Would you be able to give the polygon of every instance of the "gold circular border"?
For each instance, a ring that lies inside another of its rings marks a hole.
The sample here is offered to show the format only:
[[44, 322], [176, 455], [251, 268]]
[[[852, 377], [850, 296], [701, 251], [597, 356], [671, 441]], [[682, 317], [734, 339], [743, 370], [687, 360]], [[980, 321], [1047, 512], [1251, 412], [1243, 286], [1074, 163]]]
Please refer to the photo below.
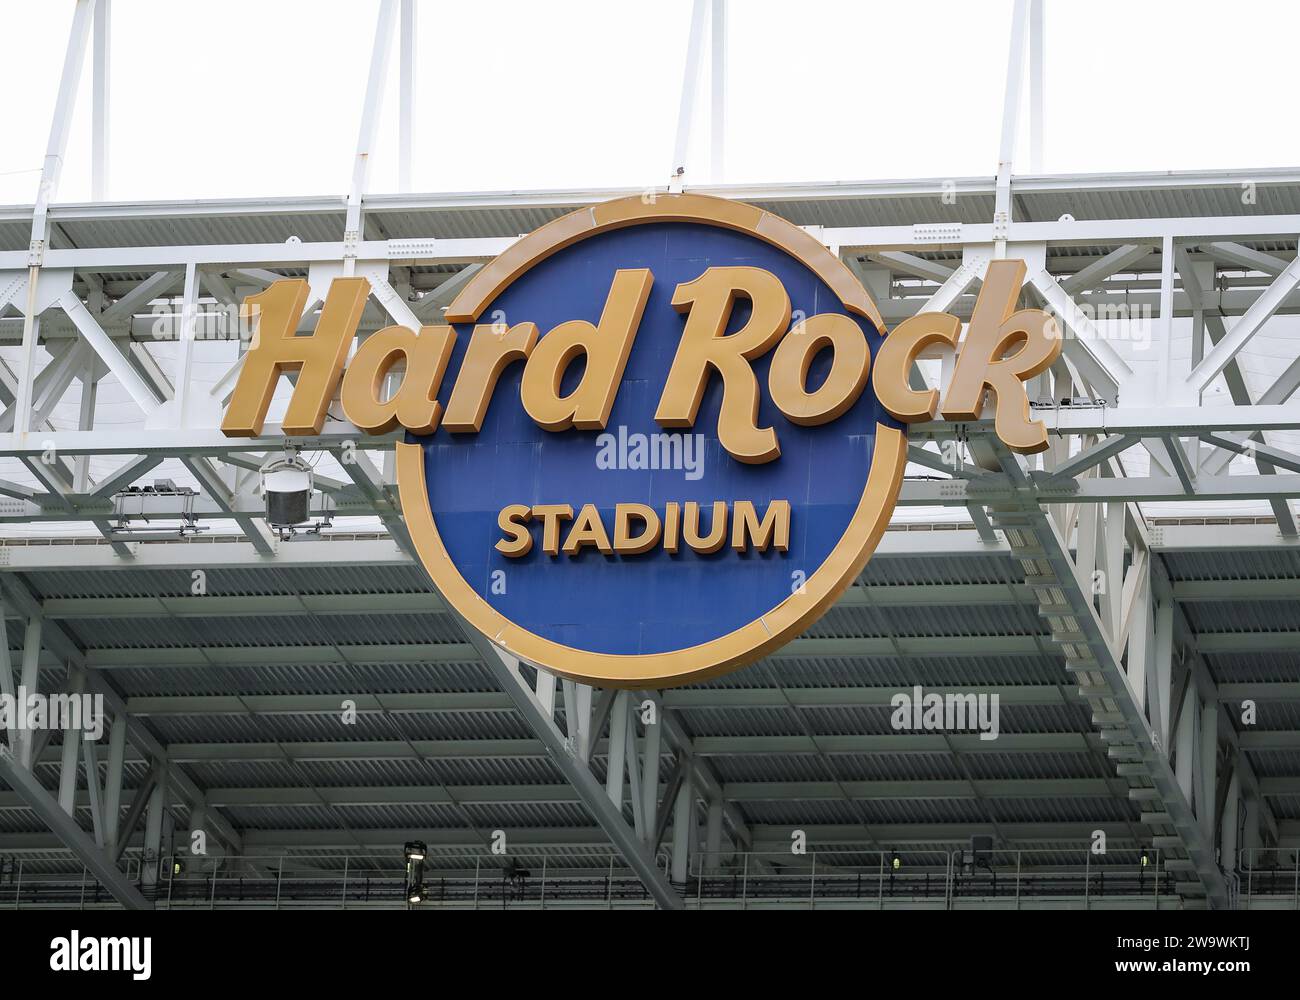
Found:
[[[908, 451], [904, 431], [878, 423], [871, 467], [861, 499], [839, 542], [801, 589], [758, 619], [727, 634], [692, 647], [653, 654], [606, 654], [573, 648], [539, 636], [507, 619], [470, 587], [454, 564], [436, 527], [429, 502], [422, 445], [397, 442], [397, 479], [403, 515], [420, 559], [442, 595], [469, 624], [512, 655], [569, 679], [599, 686], [630, 688], [674, 686], [702, 680], [751, 663], [794, 637], [828, 610], [859, 574], [884, 534], [901, 486]], [[446, 311], [447, 322], [473, 323], [497, 294], [532, 266], [569, 245], [596, 233], [646, 222], [690, 221], [746, 232], [786, 251], [818, 275], [840, 298], [845, 307], [871, 320], [883, 336], [886, 330], [875, 305], [850, 270], [824, 246], [795, 225], [753, 206], [702, 195], [661, 195], [620, 199], [569, 214], [527, 235], [477, 273]]]

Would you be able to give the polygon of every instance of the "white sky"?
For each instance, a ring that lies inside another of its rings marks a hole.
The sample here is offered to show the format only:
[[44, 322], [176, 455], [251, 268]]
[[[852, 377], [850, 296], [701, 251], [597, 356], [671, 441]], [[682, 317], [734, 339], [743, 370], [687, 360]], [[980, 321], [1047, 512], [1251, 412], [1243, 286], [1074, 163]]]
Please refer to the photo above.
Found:
[[[184, 0], [113, 0], [110, 198], [122, 200], [344, 193], [349, 177], [378, 0]], [[690, 11], [689, 0], [421, 2], [414, 190], [432, 192], [663, 184], [668, 173]], [[833, 0], [732, 0], [729, 6], [729, 102], [725, 181], [808, 181], [987, 175], [995, 170], [1011, 0], [846, 3]], [[1294, 81], [1294, 44], [1300, 9], [1283, 1], [1047, 0], [1047, 172], [1300, 166], [1300, 139], [1281, 109]], [[37, 185], [73, 0], [0, 0], [6, 30], [0, 85], [8, 96], [0, 158], [0, 204], [30, 203]], [[84, 73], [59, 202], [89, 198], [90, 73]], [[370, 190], [396, 189], [396, 52]], [[689, 180], [709, 182], [708, 141], [700, 131]]]

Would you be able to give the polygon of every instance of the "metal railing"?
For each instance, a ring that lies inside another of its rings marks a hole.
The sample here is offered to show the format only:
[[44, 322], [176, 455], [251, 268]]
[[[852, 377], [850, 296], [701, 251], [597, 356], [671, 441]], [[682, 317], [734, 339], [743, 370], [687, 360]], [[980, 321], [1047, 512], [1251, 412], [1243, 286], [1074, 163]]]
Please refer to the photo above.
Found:
[[1272, 907], [1289, 902], [1292, 909], [1300, 909], [1300, 848], [1247, 848], [1238, 853], [1237, 880], [1238, 909], [1250, 909], [1254, 904], [1264, 903]]
[[[802, 854], [754, 853], [694, 854], [684, 882], [675, 883], [689, 907], [809, 906], [954, 908], [969, 905], [1171, 906], [1180, 897], [1159, 851], [1124, 850], [1107, 853], [991, 849], [980, 851], [818, 851]], [[399, 855], [313, 855], [288, 854], [221, 858], [173, 857], [153, 864], [132, 856], [123, 860], [129, 877], [158, 908], [398, 908], [407, 906], [405, 860]], [[421, 906], [483, 909], [653, 906], [639, 878], [614, 854], [552, 852], [544, 855], [431, 854], [424, 874]], [[107, 890], [86, 870], [49, 871], [53, 862], [0, 859], [0, 910], [28, 907], [90, 908], [115, 906]], [[1300, 906], [1300, 857], [1296, 850], [1257, 849], [1240, 852], [1234, 897], [1237, 906]], [[659, 859], [667, 873], [670, 861]]]
[[[152, 863], [136, 858], [124, 859], [129, 875], [144, 896], [159, 908], [191, 908], [227, 906], [282, 908], [301, 906], [340, 908], [387, 908], [408, 906], [405, 859], [388, 855], [284, 855], [214, 857], [175, 856]], [[553, 856], [433, 855], [423, 877], [422, 905], [476, 908], [511, 907], [653, 905], [641, 881], [617, 854]], [[0, 910], [36, 906], [80, 909], [116, 905], [106, 889], [88, 870], [49, 872], [49, 860], [28, 864], [21, 858], [0, 862]]]
[[1127, 851], [1095, 856], [1091, 851], [963, 850], [949, 851], [874, 852], [864, 862], [862, 852], [812, 852], [806, 855], [772, 854], [697, 856], [692, 865], [692, 883], [686, 887], [701, 905], [724, 900], [746, 904], [763, 900], [854, 901], [879, 906], [923, 904], [952, 907], [966, 900], [996, 900], [1016, 905], [1023, 901], [1068, 900], [1086, 905], [1107, 900], [1128, 900], [1139, 906], [1148, 898], [1153, 906], [1177, 896], [1172, 875], [1163, 868], [1158, 851]]

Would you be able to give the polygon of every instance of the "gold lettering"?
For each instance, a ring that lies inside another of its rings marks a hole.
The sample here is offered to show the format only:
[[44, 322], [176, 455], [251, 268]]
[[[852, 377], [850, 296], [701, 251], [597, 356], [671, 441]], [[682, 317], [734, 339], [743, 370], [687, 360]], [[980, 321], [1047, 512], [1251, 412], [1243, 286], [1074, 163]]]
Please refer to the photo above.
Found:
[[[826, 313], [812, 316], [796, 325], [780, 342], [772, 359], [769, 371], [769, 389], [773, 402], [789, 420], [799, 425], [814, 426], [830, 422], [843, 414], [856, 402], [867, 382], [871, 361], [869, 346], [860, 328], [850, 317], [840, 314]], [[832, 366], [822, 385], [811, 394], [806, 388], [808, 371], [814, 358], [826, 347], [833, 352]]]
[[773, 500], [768, 506], [760, 523], [754, 504], [750, 501], [736, 501], [733, 511], [733, 527], [731, 547], [738, 553], [752, 547], [753, 551], [766, 552], [770, 546], [781, 552], [787, 552], [789, 545], [791, 506], [788, 500]]
[[527, 554], [533, 548], [533, 537], [526, 524], [532, 517], [531, 507], [523, 504], [511, 504], [502, 509], [497, 523], [506, 536], [495, 543], [495, 548], [509, 558], [519, 558]]
[[[1029, 420], [1029, 401], [1023, 382], [1048, 368], [1059, 356], [1062, 349], [1061, 334], [1052, 316], [1039, 309], [1014, 311], [1027, 266], [1020, 260], [997, 260], [990, 262], [942, 408], [944, 419], [961, 421], [980, 419], [987, 390], [995, 399], [995, 429], [999, 438], [1013, 451], [1029, 454], [1043, 451], [1049, 446], [1044, 422]], [[1020, 349], [1008, 357], [1007, 352], [1017, 344]]]
[[679, 551], [680, 543], [681, 511], [679, 502], [668, 502], [665, 507], [663, 534], [663, 549], [673, 555]]
[[[344, 413], [351, 422], [366, 433], [383, 434], [399, 425], [416, 434], [432, 433], [437, 428], [442, 408], [436, 397], [457, 337], [451, 326], [424, 326], [418, 333], [403, 326], [390, 326], [378, 331], [363, 342], [355, 354], [344, 376], [340, 397]], [[405, 362], [405, 371], [396, 390], [388, 400], [381, 400], [383, 383], [400, 356]]]
[[[644, 504], [636, 503], [617, 503], [615, 509], [614, 534], [614, 550], [616, 554], [628, 556], [641, 554], [651, 550], [660, 541], [662, 530], [660, 518], [652, 508]], [[637, 535], [632, 534], [632, 520], [639, 521], [643, 530]]]
[[[528, 359], [521, 385], [522, 404], [534, 421], [546, 430], [560, 431], [573, 427], [586, 430], [605, 428], [654, 280], [649, 269], [617, 270], [598, 325], [580, 319], [561, 323], [540, 339]], [[579, 385], [567, 396], [560, 397], [562, 381], [569, 366], [580, 355], [585, 355], [586, 362]]]
[[460, 433], [479, 432], [493, 393], [504, 369], [511, 363], [528, 357], [537, 343], [538, 329], [535, 323], [527, 322], [516, 325], [501, 333], [492, 325], [479, 325], [474, 328], [465, 356], [458, 373], [442, 424], [445, 430]]
[[608, 535], [601, 520], [598, 510], [594, 504], [586, 504], [581, 508], [563, 545], [563, 553], [571, 556], [577, 554], [583, 546], [590, 546], [607, 555], [613, 551]]
[[560, 546], [560, 522], [572, 520], [573, 516], [573, 510], [571, 505], [533, 505], [532, 510], [533, 517], [541, 517], [543, 524], [543, 530], [542, 551], [548, 555], [554, 556], [559, 554]]
[[683, 535], [686, 544], [695, 551], [704, 554], [716, 552], [725, 545], [727, 538], [727, 504], [723, 501], [715, 501], [712, 505], [712, 514], [709, 535], [700, 536], [700, 511], [698, 502], [689, 501], [684, 504]]
[[[776, 459], [781, 452], [774, 428], [757, 428], [760, 392], [749, 362], [770, 350], [787, 330], [791, 314], [790, 300], [780, 280], [770, 272], [754, 267], [710, 267], [696, 280], [678, 285], [671, 304], [680, 312], [690, 312], [654, 418], [664, 427], [693, 427], [712, 370], [722, 377], [723, 393], [717, 428], [719, 440], [732, 456], [745, 463], [760, 464]], [[750, 299], [753, 314], [740, 331], [727, 336], [725, 332], [737, 297]]]
[[939, 398], [938, 389], [910, 389], [911, 370], [918, 356], [933, 344], [944, 343], [955, 348], [961, 331], [961, 321], [953, 315], [935, 312], [926, 312], [908, 318], [885, 337], [876, 359], [873, 384], [878, 400], [885, 409], [902, 422], [909, 423], [935, 419]]
[[300, 372], [281, 425], [284, 435], [311, 435], [321, 432], [328, 406], [338, 388], [347, 352], [361, 317], [371, 287], [364, 277], [336, 278], [331, 285], [313, 335], [294, 336], [308, 295], [308, 283], [301, 279], [275, 281], [264, 291], [247, 298], [242, 309], [256, 320], [255, 332], [222, 424], [222, 433], [232, 437], [261, 435], [268, 407], [282, 373]]

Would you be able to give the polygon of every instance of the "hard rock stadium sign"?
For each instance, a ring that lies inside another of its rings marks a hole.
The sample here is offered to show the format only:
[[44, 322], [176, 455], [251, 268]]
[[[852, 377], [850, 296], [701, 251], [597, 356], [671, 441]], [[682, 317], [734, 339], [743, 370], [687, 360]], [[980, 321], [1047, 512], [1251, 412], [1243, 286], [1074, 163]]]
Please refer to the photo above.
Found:
[[[1045, 311], [1016, 308], [1025, 269], [1021, 261], [992, 261], [963, 340], [957, 316], [923, 312], [888, 332], [874, 303], [848, 267], [807, 232], [754, 206], [686, 194], [616, 200], [571, 213], [522, 238], [471, 278], [445, 313], [446, 325], [380, 329], [348, 356], [370, 288], [363, 276], [334, 280], [312, 335], [295, 335], [309, 290], [304, 280], [281, 280], [249, 300], [256, 331], [222, 425], [227, 436], [259, 435], [280, 374], [298, 372], [281, 428], [287, 436], [317, 434], [336, 395], [346, 417], [364, 433], [407, 432], [396, 451], [402, 512], [424, 566], [447, 601], [474, 627], [519, 658], [556, 673], [602, 686], [659, 687], [702, 679], [750, 662], [795, 637], [824, 613], [861, 571], [888, 524], [905, 471], [907, 423], [936, 419], [977, 421], [991, 400], [996, 434], [1012, 449], [1031, 453], [1046, 448], [1046, 429], [1030, 419], [1024, 381], [1047, 368], [1062, 350], [1058, 328]], [[911, 388], [908, 373], [921, 351], [944, 343], [958, 352], [945, 392]], [[400, 361], [405, 368], [394, 391], [383, 390]]]

